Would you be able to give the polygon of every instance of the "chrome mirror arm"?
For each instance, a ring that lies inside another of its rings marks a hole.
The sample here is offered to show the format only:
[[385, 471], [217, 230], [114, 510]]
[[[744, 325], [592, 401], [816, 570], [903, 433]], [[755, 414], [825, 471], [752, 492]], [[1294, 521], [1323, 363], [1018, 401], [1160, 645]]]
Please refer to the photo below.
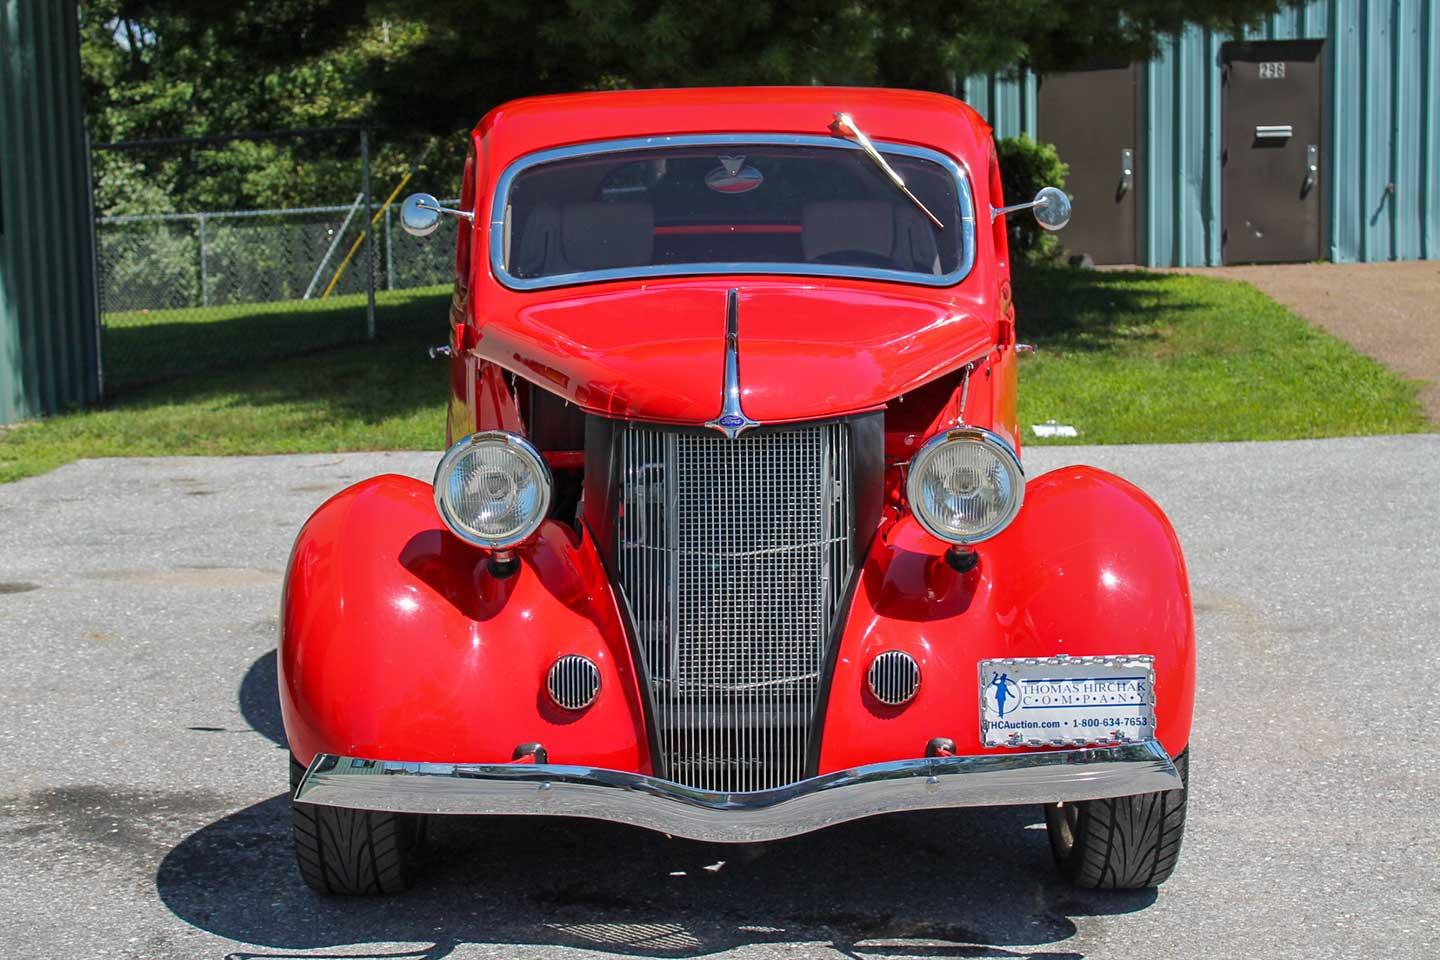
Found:
[[1063, 229], [1068, 223], [1071, 217], [1071, 202], [1069, 196], [1062, 190], [1053, 186], [1047, 186], [1040, 189], [1033, 200], [997, 208], [992, 206], [990, 218], [992, 223], [999, 216], [1018, 211], [1030, 209], [1035, 211], [1035, 217], [1042, 230], [1053, 231]]
[[400, 223], [403, 230], [412, 236], [425, 237], [433, 233], [438, 227], [442, 214], [447, 214], [473, 223], [474, 217], [472, 212], [444, 207], [434, 196], [426, 193], [418, 193], [408, 196], [401, 205]]
[[990, 213], [990, 218], [992, 222], [999, 216], [1034, 208], [1044, 206], [1048, 203], [1048, 199], [1038, 199], [997, 208], [992, 206]]
[[432, 203], [424, 199], [422, 199], [415, 204], [421, 209], [428, 210], [439, 213], [451, 215], [468, 221], [473, 222], [474, 218], [473, 212], [452, 208], [445, 207], [437, 201]]

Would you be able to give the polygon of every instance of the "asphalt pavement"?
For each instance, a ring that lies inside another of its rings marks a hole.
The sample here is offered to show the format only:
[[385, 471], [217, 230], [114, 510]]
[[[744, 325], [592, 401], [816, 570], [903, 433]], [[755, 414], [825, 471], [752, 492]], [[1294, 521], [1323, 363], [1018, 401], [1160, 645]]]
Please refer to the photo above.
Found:
[[1196, 602], [1200, 657], [1189, 828], [1175, 879], [1157, 891], [1117, 894], [1071, 891], [1053, 873], [1038, 808], [885, 816], [771, 844], [733, 848], [678, 841], [630, 828], [584, 821], [443, 821], [432, 831], [427, 875], [411, 893], [385, 901], [321, 899], [302, 885], [292, 860], [274, 654], [279, 586], [291, 539], [308, 513], [343, 485], [382, 471], [429, 477], [434, 453], [82, 461], [0, 490], [0, 957], [37, 958], [523, 958], [603, 955], [900, 958], [1435, 958], [1440, 945], [1440, 435], [1285, 443], [1034, 449], [1025, 456], [1029, 473], [1079, 461], [1114, 470], [1150, 491], [1173, 518], [1187, 552]]

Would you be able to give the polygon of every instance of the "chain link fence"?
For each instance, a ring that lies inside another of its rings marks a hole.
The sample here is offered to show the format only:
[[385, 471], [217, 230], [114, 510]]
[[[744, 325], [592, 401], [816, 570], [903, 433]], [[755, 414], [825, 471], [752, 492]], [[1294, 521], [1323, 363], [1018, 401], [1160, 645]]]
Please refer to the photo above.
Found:
[[[361, 240], [366, 221], [362, 195], [349, 205], [100, 218], [97, 223], [97, 264], [107, 390], [122, 389], [237, 360], [301, 352], [365, 336], [368, 255]], [[447, 217], [430, 237], [414, 238], [399, 228], [397, 203], [380, 212], [374, 235], [375, 290], [382, 307], [388, 293], [449, 285], [453, 275], [456, 221]]]

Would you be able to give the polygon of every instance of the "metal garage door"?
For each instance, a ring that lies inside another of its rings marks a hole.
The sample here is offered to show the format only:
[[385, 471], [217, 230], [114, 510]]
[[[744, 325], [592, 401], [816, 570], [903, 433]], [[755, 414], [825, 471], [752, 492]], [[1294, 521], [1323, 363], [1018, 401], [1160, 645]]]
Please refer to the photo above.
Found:
[[1074, 215], [1067, 229], [1059, 235], [1068, 252], [1089, 255], [1097, 264], [1138, 263], [1142, 204], [1140, 67], [1136, 64], [1043, 75], [1039, 81], [1037, 113], [1038, 138], [1053, 143], [1070, 170], [1065, 189], [1073, 197]]
[[1224, 45], [1222, 177], [1223, 234], [1222, 253], [1224, 263], [1304, 261], [1320, 259], [1322, 247], [1322, 207], [1323, 99], [1322, 40], [1231, 43]]

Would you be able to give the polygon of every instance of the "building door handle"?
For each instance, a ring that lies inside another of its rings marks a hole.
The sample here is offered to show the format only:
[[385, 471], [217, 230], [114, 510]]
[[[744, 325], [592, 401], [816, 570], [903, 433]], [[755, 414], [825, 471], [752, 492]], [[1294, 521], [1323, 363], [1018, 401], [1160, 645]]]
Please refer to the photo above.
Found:
[[1122, 197], [1132, 189], [1134, 180], [1134, 151], [1130, 147], [1121, 150], [1121, 175], [1117, 191], [1117, 199]]
[[1301, 195], [1307, 194], [1315, 187], [1318, 176], [1318, 144], [1308, 144], [1306, 150], [1306, 172]]

